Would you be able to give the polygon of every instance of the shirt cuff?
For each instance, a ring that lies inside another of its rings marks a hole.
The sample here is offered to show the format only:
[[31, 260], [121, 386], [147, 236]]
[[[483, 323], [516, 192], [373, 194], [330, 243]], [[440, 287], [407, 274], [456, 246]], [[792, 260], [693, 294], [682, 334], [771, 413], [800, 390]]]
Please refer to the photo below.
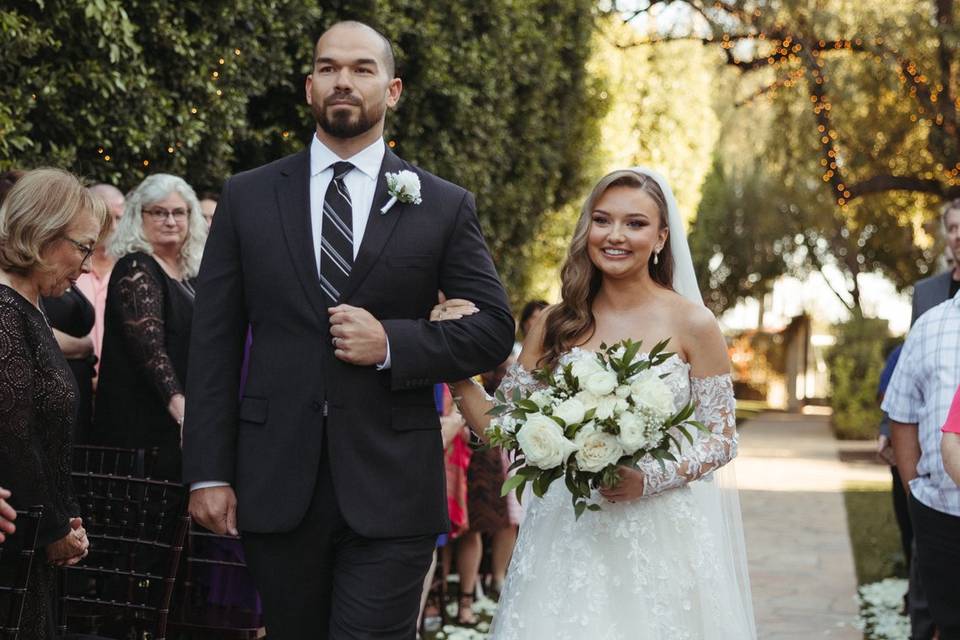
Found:
[[386, 358], [382, 363], [377, 365], [377, 370], [386, 370], [391, 368], [391, 354], [390, 350], [389, 337], [386, 337]]
[[202, 489], [227, 486], [228, 488], [230, 484], [226, 482], [218, 481], [203, 481], [190, 484], [190, 492]]

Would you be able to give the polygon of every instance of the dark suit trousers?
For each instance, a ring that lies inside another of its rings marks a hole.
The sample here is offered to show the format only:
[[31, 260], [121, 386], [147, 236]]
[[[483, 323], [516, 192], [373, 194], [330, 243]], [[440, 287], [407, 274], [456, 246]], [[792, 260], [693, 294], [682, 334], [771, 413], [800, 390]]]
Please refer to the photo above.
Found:
[[960, 554], [960, 517], [949, 515], [930, 508], [910, 496], [910, 508], [917, 554], [914, 558], [929, 602], [929, 608], [939, 633], [939, 640], [960, 640]]
[[249, 568], [257, 584], [262, 600], [268, 637], [272, 640], [369, 639], [413, 640], [423, 582], [431, 561], [436, 539], [436, 535], [378, 539], [365, 538], [353, 531], [344, 519], [338, 506], [325, 445], [313, 497], [303, 521], [293, 531], [267, 534], [243, 532], [243, 544]]

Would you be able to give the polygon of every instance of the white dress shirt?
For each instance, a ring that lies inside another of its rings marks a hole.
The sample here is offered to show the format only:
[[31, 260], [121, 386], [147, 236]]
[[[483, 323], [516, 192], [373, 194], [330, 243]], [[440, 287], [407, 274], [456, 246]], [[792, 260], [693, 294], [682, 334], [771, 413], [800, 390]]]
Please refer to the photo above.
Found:
[[[349, 193], [352, 204], [353, 258], [357, 257], [372, 207], [379, 173], [385, 153], [385, 144], [381, 138], [348, 159], [343, 159], [325, 145], [314, 134], [310, 149], [310, 205], [312, 234], [318, 277], [320, 273], [321, 255], [321, 239], [324, 199], [333, 176], [333, 166], [336, 162], [347, 161], [355, 166], [343, 179]], [[205, 481], [191, 484], [191, 491], [220, 486], [230, 486], [224, 481]], [[377, 368], [382, 370], [390, 368], [391, 363], [390, 350], [388, 340], [386, 358]]]

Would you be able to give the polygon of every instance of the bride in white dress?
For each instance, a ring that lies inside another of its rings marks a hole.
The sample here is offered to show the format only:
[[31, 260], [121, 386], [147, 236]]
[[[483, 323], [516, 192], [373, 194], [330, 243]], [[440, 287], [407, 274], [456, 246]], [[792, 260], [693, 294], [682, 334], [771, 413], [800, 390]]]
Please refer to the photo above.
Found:
[[[503, 381], [502, 389], [532, 389], [537, 385], [530, 372], [541, 367], [556, 367], [578, 349], [595, 350], [629, 337], [651, 346], [669, 337], [668, 350], [676, 354], [660, 365], [679, 407], [692, 398], [697, 404], [696, 418], [710, 428], [710, 434], [697, 432], [692, 446], [680, 437], [685, 446], [675, 462], [643, 461], [639, 469], [621, 468], [621, 481], [615, 488], [598, 491], [593, 497], [603, 508], [575, 519], [569, 494], [563, 482], [556, 482], [541, 500], [531, 495], [494, 621], [491, 637], [502, 640], [750, 640], [756, 638], [736, 487], [725, 478], [728, 463], [736, 454], [735, 404], [725, 343], [713, 315], [702, 304], [680, 218], [673, 196], [663, 177], [644, 169], [614, 171], [599, 182], [583, 207], [562, 272], [562, 302], [546, 311], [525, 342], [518, 362]], [[488, 424], [491, 399], [471, 380], [450, 385], [467, 422], [481, 434]]]

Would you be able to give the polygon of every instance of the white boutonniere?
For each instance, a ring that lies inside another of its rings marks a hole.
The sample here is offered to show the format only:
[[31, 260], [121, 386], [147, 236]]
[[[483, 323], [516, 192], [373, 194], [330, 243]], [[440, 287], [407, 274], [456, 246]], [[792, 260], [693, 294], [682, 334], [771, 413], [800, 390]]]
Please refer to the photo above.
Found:
[[411, 203], [418, 205], [423, 201], [420, 195], [421, 187], [418, 175], [411, 171], [406, 170], [395, 173], [386, 173], [385, 177], [387, 181], [388, 191], [391, 197], [390, 199], [380, 210], [381, 215], [386, 214], [397, 201], [407, 204]]

